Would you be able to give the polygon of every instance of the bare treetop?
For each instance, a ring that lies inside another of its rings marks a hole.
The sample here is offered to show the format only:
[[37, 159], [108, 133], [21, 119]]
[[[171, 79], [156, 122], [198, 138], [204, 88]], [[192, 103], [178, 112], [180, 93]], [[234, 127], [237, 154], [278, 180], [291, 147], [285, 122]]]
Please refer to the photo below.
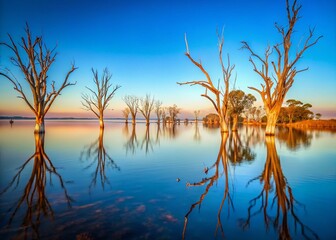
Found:
[[140, 101], [140, 105], [139, 110], [145, 118], [146, 119], [146, 123], [147, 127], [149, 125], [150, 115], [154, 107], [154, 96], [153, 98], [149, 95], [151, 94], [147, 94], [145, 98], [141, 98]]
[[[261, 89], [253, 87], [248, 87], [251, 89], [258, 92], [263, 100], [267, 115], [268, 123], [266, 129], [266, 134], [274, 135], [275, 124], [282, 104], [288, 91], [291, 87], [298, 72], [299, 73], [308, 70], [308, 68], [300, 69], [296, 69], [296, 64], [306, 50], [316, 44], [322, 36], [320, 36], [314, 39], [314, 29], [309, 29], [309, 34], [303, 42], [303, 46], [299, 47], [295, 54], [292, 58], [290, 52], [292, 44], [292, 35], [295, 31], [294, 28], [299, 18], [299, 12], [302, 6], [295, 0], [291, 6], [288, 0], [286, 0], [286, 7], [288, 26], [284, 27], [275, 22], [276, 30], [281, 34], [282, 40], [280, 43], [267, 47], [263, 56], [256, 53], [245, 40], [242, 43], [242, 48], [248, 50], [251, 55], [249, 59], [253, 66], [253, 70], [263, 79], [264, 83], [261, 84]], [[274, 51], [276, 55], [275, 60], [270, 62], [270, 57]], [[261, 65], [261, 68], [256, 66], [258, 61]]]
[[6, 68], [5, 71], [0, 70], [0, 76], [3, 76], [9, 80], [14, 86], [14, 90], [19, 93], [18, 98], [24, 99], [24, 101], [36, 116], [36, 121], [35, 132], [44, 132], [44, 118], [55, 100], [60, 94], [63, 89], [77, 83], [71, 83], [68, 81], [70, 76], [77, 68], [72, 64], [70, 69], [67, 74], [60, 87], [57, 89], [55, 85], [55, 81], [52, 81], [48, 89], [48, 71], [55, 60], [57, 55], [55, 51], [56, 47], [49, 49], [43, 41], [42, 36], [33, 37], [27, 23], [25, 30], [26, 38], [22, 37], [20, 43], [15, 43], [11, 35], [8, 33], [9, 43], [1, 42], [0, 45], [3, 45], [9, 48], [15, 55], [9, 58], [13, 65], [19, 68], [24, 75], [24, 81], [28, 82], [33, 99], [29, 99], [29, 96], [22, 86], [23, 81], [19, 81], [13, 74], [10, 69]]
[[94, 90], [88, 87], [86, 87], [91, 93], [91, 95], [87, 94], [82, 94], [82, 100], [83, 98], [82, 104], [85, 110], [93, 112], [97, 117], [100, 121], [100, 127], [104, 129], [104, 124], [103, 120], [104, 116], [104, 112], [107, 108], [115, 93], [121, 86], [117, 85], [113, 87], [110, 81], [112, 77], [107, 68], [105, 68], [102, 75], [99, 80], [98, 71], [92, 68], [93, 78], [95, 85], [96, 89]]
[[132, 124], [135, 125], [136, 123], [136, 117], [139, 106], [139, 98], [135, 96], [131, 95], [127, 95], [123, 97], [123, 99], [130, 111], [132, 118]]
[[[219, 81], [217, 86], [215, 86], [208, 72], [204, 68], [200, 60], [198, 63], [190, 54], [188, 43], [186, 35], [185, 36], [186, 52], [185, 54], [194, 65], [199, 68], [206, 78], [206, 80], [198, 81], [178, 82], [179, 85], [186, 85], [186, 84], [191, 86], [195, 85], [199, 85], [205, 88], [205, 93], [200, 96], [207, 98], [212, 104], [219, 116], [220, 120], [221, 132], [228, 132], [227, 120], [228, 100], [229, 100], [228, 96], [229, 92], [229, 84], [233, 69], [235, 68], [235, 65], [231, 65], [229, 55], [227, 55], [227, 66], [225, 66], [222, 56], [222, 50], [224, 43], [224, 39], [223, 32], [221, 35], [217, 32], [219, 47], [219, 58], [222, 70], [224, 86], [222, 88], [219, 83]], [[208, 95], [208, 91], [213, 94], [212, 96]]]

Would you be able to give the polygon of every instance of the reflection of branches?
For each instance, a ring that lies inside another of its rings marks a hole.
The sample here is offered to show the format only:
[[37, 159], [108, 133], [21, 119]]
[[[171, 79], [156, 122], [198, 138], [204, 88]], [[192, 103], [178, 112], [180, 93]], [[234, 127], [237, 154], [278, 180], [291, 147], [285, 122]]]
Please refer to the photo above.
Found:
[[[208, 193], [213, 184], [218, 181], [218, 180], [223, 173], [225, 177], [225, 185], [224, 194], [217, 215], [217, 219], [216, 234], [219, 228], [224, 236], [223, 226], [222, 227], [220, 214], [221, 215], [222, 208], [226, 200], [228, 201], [228, 215], [231, 207], [234, 209], [233, 203], [229, 192], [228, 169], [228, 162], [226, 150], [226, 145], [228, 134], [226, 133], [222, 133], [221, 143], [216, 162], [209, 168], [205, 168], [205, 172], [207, 175], [208, 171], [214, 168], [215, 170], [214, 174], [210, 177], [204, 178], [199, 182], [193, 183], [187, 183], [187, 186], [202, 186], [206, 184], [205, 190], [200, 197], [198, 201], [191, 205], [190, 209], [185, 216], [184, 228], [182, 237], [184, 240], [185, 236], [186, 229], [188, 222], [188, 218], [191, 213], [196, 206], [200, 208], [203, 201], [205, 197]], [[219, 173], [220, 163], [224, 169], [222, 174]]]
[[113, 169], [121, 170], [120, 169], [111, 157], [106, 151], [104, 144], [104, 129], [100, 128], [100, 131], [98, 139], [88, 146], [81, 154], [80, 160], [81, 159], [82, 159], [84, 155], [86, 156], [86, 160], [93, 158], [92, 162], [84, 169], [88, 169], [91, 168], [95, 163], [96, 165], [95, 170], [92, 175], [93, 175], [93, 177], [89, 188], [91, 189], [92, 186], [96, 186], [97, 181], [97, 177], [99, 176], [102, 188], [104, 189], [106, 183], [110, 185], [110, 183], [106, 175], [106, 166], [110, 167]]
[[259, 144], [264, 144], [264, 135], [262, 131], [261, 130], [261, 126], [257, 125], [256, 126], [252, 125], [245, 125], [246, 131], [245, 129], [246, 142], [250, 147], [255, 146]]
[[[196, 120], [195, 125], [194, 140], [198, 142], [201, 140], [201, 137], [199, 129], [198, 123]], [[196, 110], [195, 113], [196, 115]]]
[[239, 164], [245, 161], [249, 162], [254, 160], [256, 155], [257, 154], [253, 153], [247, 142], [246, 144], [243, 144], [237, 132], [236, 133], [235, 131], [231, 133], [229, 138], [228, 153], [229, 160], [234, 164]]
[[177, 124], [164, 124], [163, 126], [163, 130], [162, 132], [163, 136], [173, 139], [174, 138], [178, 135], [178, 131], [176, 125]]
[[153, 146], [150, 136], [149, 125], [146, 125], [146, 130], [145, 135], [142, 141], [141, 146], [141, 148], [142, 150], [144, 146], [145, 148], [146, 154], [148, 153], [151, 148], [151, 151], [153, 151]]
[[27, 210], [22, 223], [23, 228], [25, 232], [25, 238], [27, 238], [29, 228], [26, 226], [31, 226], [35, 236], [31, 238], [39, 238], [39, 229], [41, 214], [48, 217], [53, 218], [54, 213], [51, 205], [46, 195], [46, 189], [45, 189], [47, 182], [48, 174], [49, 172], [49, 180], [51, 185], [52, 183], [51, 178], [53, 174], [59, 181], [64, 193], [68, 206], [71, 207], [71, 203], [73, 200], [68, 194], [61, 176], [56, 170], [56, 169], [46, 153], [44, 149], [44, 134], [35, 133], [35, 153], [30, 157], [20, 166], [18, 171], [6, 188], [0, 193], [1, 195], [8, 191], [10, 188], [17, 189], [20, 182], [21, 175], [26, 166], [34, 159], [31, 175], [24, 189], [23, 195], [18, 200], [9, 211], [13, 210], [8, 223], [10, 225], [23, 203], [27, 205]]
[[290, 128], [279, 128], [278, 135], [277, 133], [277, 138], [281, 141], [286, 143], [287, 147], [291, 150], [295, 150], [299, 148], [302, 145], [306, 147], [310, 146], [311, 145], [311, 141], [313, 137], [313, 134], [304, 130], [292, 128], [293, 127], [288, 127]]
[[129, 131], [128, 124], [126, 123], [123, 128], [122, 131], [123, 135], [124, 134], [127, 138], [129, 134]]
[[160, 146], [160, 136], [161, 130], [159, 122], [157, 125], [156, 137], [155, 144], [159, 144]]
[[[271, 223], [278, 231], [279, 239], [291, 239], [288, 223], [288, 217], [290, 213], [294, 220], [295, 232], [299, 225], [303, 237], [307, 239], [313, 238], [318, 239], [318, 237], [316, 233], [302, 222], [299, 218], [295, 211], [295, 204], [302, 205], [295, 200], [291, 187], [288, 184], [287, 180], [282, 171], [279, 158], [276, 149], [274, 136], [266, 136], [267, 157], [264, 169], [261, 175], [249, 181], [248, 184], [255, 180], [259, 179], [262, 184], [263, 182], [263, 188], [260, 194], [256, 197], [250, 200], [250, 205], [248, 209], [248, 214], [247, 219], [242, 221], [242, 228], [245, 229], [249, 227], [251, 219], [258, 214], [263, 211], [264, 219], [267, 230]], [[272, 200], [271, 209], [276, 203], [276, 215], [275, 219], [270, 216], [268, 204], [269, 198], [271, 192], [274, 192], [274, 197]], [[252, 212], [258, 201], [261, 201], [261, 207], [254, 212]]]
[[134, 156], [136, 148], [138, 145], [138, 143], [136, 133], [135, 125], [132, 125], [132, 131], [131, 135], [125, 144], [126, 152], [126, 154], [130, 151]]

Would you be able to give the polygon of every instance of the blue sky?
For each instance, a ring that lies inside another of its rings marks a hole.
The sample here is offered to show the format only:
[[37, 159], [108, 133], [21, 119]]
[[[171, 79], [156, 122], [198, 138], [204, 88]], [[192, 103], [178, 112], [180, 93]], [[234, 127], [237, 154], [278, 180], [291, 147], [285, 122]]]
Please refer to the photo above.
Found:
[[[203, 91], [201, 87], [178, 86], [176, 82], [204, 79], [203, 74], [185, 57], [184, 33], [187, 33], [191, 55], [196, 59], [200, 59], [215, 82], [222, 76], [218, 59], [216, 30], [224, 27], [225, 42], [223, 55], [230, 54], [231, 60], [236, 66], [237, 81], [236, 88], [254, 94], [261, 105], [258, 94], [246, 88], [249, 86], [258, 86], [262, 82], [253, 71], [248, 59], [249, 53], [241, 49], [241, 41], [247, 41], [257, 53], [262, 53], [267, 45], [279, 42], [280, 37], [274, 27], [274, 23], [286, 24], [285, 0], [227, 1], [85, 1], [0, 0], [0, 42], [8, 41], [7, 33], [11, 34], [17, 42], [24, 33], [25, 21], [29, 24], [34, 35], [42, 35], [50, 48], [57, 44], [57, 59], [49, 74], [51, 80], [61, 82], [73, 61], [78, 68], [71, 77], [71, 81], [77, 81], [77, 85], [66, 88], [51, 110], [49, 116], [93, 116], [81, 109], [81, 93], [86, 92], [85, 86], [92, 86], [92, 67], [101, 72], [106, 66], [113, 74], [113, 82], [122, 86], [117, 92], [110, 106], [113, 110], [108, 110], [107, 116], [121, 116], [121, 111], [125, 106], [121, 98], [127, 94], [133, 94], [141, 97], [149, 93], [161, 100], [165, 106], [176, 104], [181, 108], [185, 116], [197, 109], [202, 109], [204, 114], [212, 108], [209, 101], [199, 96]], [[319, 111], [324, 116], [336, 117], [336, 98], [334, 93], [336, 88], [336, 2], [332, 0], [301, 0], [302, 8], [293, 43], [294, 51], [300, 42], [308, 33], [309, 26], [314, 27], [316, 36], [323, 35], [319, 43], [307, 51], [299, 63], [298, 68], [309, 67], [309, 71], [299, 74], [288, 94], [287, 99], [292, 98], [311, 103], [314, 111]], [[0, 115], [17, 114], [30, 116], [31, 114], [13, 89], [9, 82], [0, 78]], [[10, 53], [5, 47], [0, 46], [0, 68], [9, 67], [19, 79], [23, 77], [8, 60]]]

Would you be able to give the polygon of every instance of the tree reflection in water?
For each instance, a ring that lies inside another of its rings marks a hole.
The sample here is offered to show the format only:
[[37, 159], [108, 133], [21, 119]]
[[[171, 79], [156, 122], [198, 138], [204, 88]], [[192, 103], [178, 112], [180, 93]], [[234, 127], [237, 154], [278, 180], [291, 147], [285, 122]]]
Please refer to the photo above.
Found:
[[200, 140], [201, 142], [201, 135], [199, 129], [198, 123], [196, 120], [195, 124], [195, 128], [194, 137], [193, 137], [195, 141], [199, 142]]
[[125, 145], [126, 150], [126, 154], [130, 153], [129, 152], [134, 155], [136, 151], [137, 146], [139, 145], [136, 134], [136, 128], [134, 124], [132, 126], [132, 131], [130, 136], [126, 142]]
[[97, 178], [99, 177], [102, 189], [106, 188], [105, 187], [105, 182], [109, 185], [111, 184], [110, 183], [106, 175], [106, 168], [111, 167], [109, 168], [115, 169], [119, 171], [120, 169], [109, 154], [107, 152], [104, 145], [104, 129], [100, 128], [99, 136], [98, 139], [85, 148], [85, 150], [81, 153], [80, 160], [82, 161], [85, 156], [86, 161], [91, 161], [87, 167], [85, 167], [85, 169], [89, 169], [93, 166], [95, 166], [95, 170], [92, 174], [92, 179], [89, 188], [91, 191], [91, 188], [96, 186], [97, 182]]
[[179, 133], [178, 128], [179, 127], [175, 124], [171, 123], [165, 123], [167, 124], [163, 124], [162, 132], [162, 136], [170, 139], [173, 139], [177, 137]]
[[279, 127], [278, 130], [277, 137], [280, 141], [285, 143], [287, 147], [291, 150], [296, 150], [300, 148], [301, 146], [308, 147], [311, 145], [311, 142], [313, 138], [313, 133], [308, 131], [294, 128], [290, 127]]
[[[14, 176], [8, 186], [0, 193], [0, 197], [2, 195], [11, 189], [16, 190], [20, 184], [21, 176], [23, 174], [24, 170], [33, 159], [33, 164], [32, 171], [24, 189], [23, 193], [9, 210], [11, 213], [7, 226], [11, 225], [16, 215], [19, 211], [21, 207], [26, 206], [26, 211], [22, 223], [22, 228], [24, 232], [25, 239], [29, 238], [33, 239], [40, 238], [39, 233], [39, 227], [43, 217], [53, 219], [54, 212], [46, 194], [47, 178], [49, 181], [50, 185], [53, 185], [52, 176], [55, 176], [59, 181], [60, 185], [64, 192], [64, 195], [69, 209], [73, 200], [69, 195], [61, 176], [57, 171], [52, 162], [46, 153], [44, 147], [44, 143], [45, 133], [35, 133], [35, 153], [24, 162], [18, 169], [18, 171]], [[32, 232], [29, 231], [31, 227]]]
[[[224, 182], [225, 180], [224, 189], [224, 194], [218, 211], [217, 218], [217, 224], [215, 232], [216, 235], [219, 229], [224, 236], [224, 233], [221, 221], [221, 214], [224, 203], [227, 201], [228, 209], [228, 215], [230, 212], [230, 208], [235, 209], [230, 195], [229, 189], [228, 160], [226, 150], [226, 146], [228, 137], [228, 133], [222, 133], [221, 138], [221, 142], [217, 158], [215, 162], [211, 167], [204, 170], [206, 174], [212, 169], [214, 169], [214, 173], [212, 176], [204, 178], [199, 182], [193, 183], [187, 183], [187, 187], [196, 186], [202, 186], [206, 184], [205, 190], [200, 197], [198, 201], [191, 205], [190, 209], [185, 216], [184, 227], [182, 236], [183, 240], [185, 237], [188, 220], [189, 216], [195, 207], [198, 206], [200, 208], [203, 201], [212, 186], [219, 180], [222, 175], [224, 175]], [[221, 166], [223, 169], [223, 173], [220, 173]]]
[[149, 128], [149, 124], [148, 126], [147, 124], [145, 134], [141, 144], [141, 149], [145, 148], [145, 151], [147, 155], [149, 151], [149, 150], [153, 151], [153, 145], [151, 139]]
[[248, 138], [245, 138], [247, 142], [243, 143], [240, 137], [237, 132], [232, 132], [230, 135], [229, 139], [228, 150], [228, 156], [230, 160], [234, 165], [239, 164], [245, 161], [250, 162], [254, 160], [256, 155], [257, 154], [253, 153], [249, 145]]
[[[286, 178], [282, 170], [279, 157], [277, 153], [274, 136], [266, 136], [265, 140], [267, 151], [267, 155], [264, 169], [261, 175], [249, 181], [248, 185], [255, 180], [259, 180], [263, 186], [262, 190], [258, 196], [250, 200], [248, 210], [247, 218], [241, 221], [241, 225], [243, 229], [249, 228], [252, 218], [262, 212], [263, 212], [264, 221], [267, 231], [271, 224], [278, 231], [279, 239], [291, 239], [290, 230], [288, 224], [288, 217], [293, 216], [295, 232], [299, 226], [301, 234], [304, 238], [309, 239], [313, 238], [318, 240], [318, 235], [301, 221], [295, 210], [297, 205], [302, 206], [294, 197], [291, 187], [289, 186]], [[273, 206], [276, 206], [276, 217], [271, 217]], [[270, 208], [269, 206], [269, 198], [272, 192], [274, 195]], [[258, 209], [257, 207], [258, 202], [260, 202], [260, 206]], [[256, 207], [257, 210], [253, 211]]]

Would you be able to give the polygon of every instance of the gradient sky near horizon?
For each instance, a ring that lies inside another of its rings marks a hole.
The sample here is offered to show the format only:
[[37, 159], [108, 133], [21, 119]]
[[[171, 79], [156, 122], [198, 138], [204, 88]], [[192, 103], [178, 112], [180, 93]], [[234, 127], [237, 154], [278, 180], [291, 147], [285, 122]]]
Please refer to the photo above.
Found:
[[[71, 76], [70, 81], [78, 83], [65, 89], [56, 101], [47, 116], [52, 117], [56, 116], [63, 117], [67, 116], [94, 117], [91, 113], [84, 111], [81, 104], [81, 94], [87, 91], [85, 86], [93, 87], [91, 68], [97, 69], [100, 73], [106, 67], [113, 73], [112, 82], [123, 86], [116, 92], [105, 117], [121, 117], [121, 111], [125, 106], [122, 97], [129, 93], [141, 97], [149, 93], [162, 101], [164, 106], [176, 104], [182, 109], [183, 116], [189, 117], [194, 110], [201, 109], [203, 114], [212, 111], [210, 101], [199, 96], [205, 91], [199, 86], [178, 86], [176, 82], [205, 79], [203, 75], [188, 59], [185, 55], [184, 33], [187, 33], [190, 52], [195, 59], [200, 60], [215, 82], [223, 76], [218, 59], [218, 48], [216, 30], [224, 28], [224, 57], [229, 52], [231, 60], [236, 66], [233, 78], [237, 74], [236, 88], [255, 95], [258, 100], [257, 105], [262, 105], [258, 94], [246, 87], [251, 86], [260, 87], [261, 80], [253, 70], [249, 60], [249, 53], [245, 50], [240, 50], [242, 41], [247, 41], [256, 52], [262, 54], [268, 44], [274, 44], [281, 41], [273, 23], [286, 24], [285, 0], [262, 0], [250, 1], [244, 0], [228, 1], [190, 0], [186, 1], [170, 0], [114, 0], [110, 1], [42, 0], [0, 0], [0, 42], [8, 42], [7, 33], [11, 34], [17, 43], [24, 34], [24, 25], [28, 23], [34, 36], [42, 35], [46, 44], [51, 48], [57, 44], [58, 56], [49, 73], [49, 80], [55, 80], [59, 85], [74, 61], [78, 68]], [[297, 68], [309, 67], [308, 71], [298, 74], [292, 87], [288, 93], [286, 99], [294, 98], [313, 105], [313, 111], [322, 113], [323, 118], [336, 117], [336, 2], [332, 0], [301, 0], [302, 8], [300, 13], [302, 17], [297, 24], [293, 46], [294, 51], [302, 45], [310, 27], [315, 27], [315, 36], [324, 35], [317, 45], [309, 49], [298, 63]], [[0, 81], [0, 115], [14, 115], [33, 116], [29, 109], [17, 95], [10, 82], [2, 77]], [[23, 75], [10, 63], [9, 58], [12, 54], [5, 46], [0, 46], [0, 69], [10, 68], [18, 79], [23, 79]]]

